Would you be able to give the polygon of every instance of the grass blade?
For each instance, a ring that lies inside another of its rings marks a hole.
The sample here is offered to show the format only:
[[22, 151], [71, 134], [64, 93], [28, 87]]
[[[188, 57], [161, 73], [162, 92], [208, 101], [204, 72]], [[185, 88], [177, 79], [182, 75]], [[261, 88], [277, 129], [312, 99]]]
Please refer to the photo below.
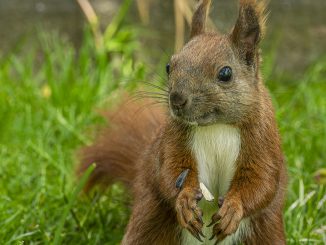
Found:
[[62, 244], [61, 243], [61, 232], [63, 228], [65, 221], [68, 215], [70, 210], [72, 207], [74, 202], [77, 198], [78, 194], [81, 192], [87, 181], [90, 175], [93, 171], [94, 170], [96, 165], [94, 164], [92, 164], [85, 172], [78, 183], [76, 188], [71, 195], [59, 221], [59, 222], [58, 226], [56, 230], [53, 244], [56, 245]]

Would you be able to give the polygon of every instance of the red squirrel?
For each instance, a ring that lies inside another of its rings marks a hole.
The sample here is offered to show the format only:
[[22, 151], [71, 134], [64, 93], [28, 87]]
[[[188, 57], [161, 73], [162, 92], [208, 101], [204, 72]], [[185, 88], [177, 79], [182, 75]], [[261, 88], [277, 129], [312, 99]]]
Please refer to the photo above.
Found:
[[[190, 40], [179, 53], [173, 55], [166, 69], [168, 78], [166, 88], [162, 88], [167, 113], [162, 109], [137, 102], [124, 102], [108, 118], [111, 126], [104, 130], [93, 145], [83, 148], [80, 173], [95, 161], [96, 167], [89, 180], [88, 188], [99, 183], [108, 185], [115, 181], [122, 181], [132, 193], [133, 201], [131, 216], [122, 241], [123, 245], [160, 244], [164, 245], [191, 244], [248, 244], [253, 245], [286, 244], [282, 212], [284, 204], [286, 184], [286, 169], [271, 99], [261, 77], [259, 44], [263, 36], [266, 16], [264, 3], [256, 0], [240, 0], [240, 10], [235, 26], [228, 35], [205, 31], [205, 24], [211, 0], [203, 0], [195, 11], [192, 22]], [[201, 183], [217, 198], [211, 204], [203, 199]]]

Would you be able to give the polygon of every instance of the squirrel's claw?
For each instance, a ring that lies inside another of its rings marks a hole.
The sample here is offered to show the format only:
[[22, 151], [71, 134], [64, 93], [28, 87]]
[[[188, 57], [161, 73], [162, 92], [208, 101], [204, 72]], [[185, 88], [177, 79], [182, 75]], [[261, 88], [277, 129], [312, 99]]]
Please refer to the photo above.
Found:
[[209, 227], [218, 222], [221, 218], [222, 217], [218, 214], [220, 213], [216, 213], [212, 216], [212, 220], [211, 223], [206, 226]]
[[176, 188], [181, 189], [182, 189], [184, 183], [186, 179], [189, 172], [189, 169], [185, 169], [185, 170], [181, 172], [176, 181]]
[[198, 201], [201, 197], [198, 192], [201, 191], [197, 189], [183, 188], [179, 194], [176, 201], [176, 207], [177, 217], [180, 225], [186, 229], [197, 239], [203, 243], [201, 236], [205, 237], [202, 232], [203, 222], [202, 217], [203, 213], [197, 204]]
[[213, 234], [210, 240], [211, 240], [216, 237], [216, 242], [218, 242], [222, 240], [227, 236], [233, 233], [237, 230], [241, 220], [243, 216], [243, 209], [241, 203], [236, 199], [231, 198], [225, 200], [220, 210], [212, 216], [212, 222], [208, 225], [210, 226], [214, 224], [213, 229]]
[[192, 226], [189, 226], [187, 229], [195, 238], [201, 242], [203, 242], [202, 238], [201, 240], [200, 233], [202, 231], [198, 232], [199, 231]]

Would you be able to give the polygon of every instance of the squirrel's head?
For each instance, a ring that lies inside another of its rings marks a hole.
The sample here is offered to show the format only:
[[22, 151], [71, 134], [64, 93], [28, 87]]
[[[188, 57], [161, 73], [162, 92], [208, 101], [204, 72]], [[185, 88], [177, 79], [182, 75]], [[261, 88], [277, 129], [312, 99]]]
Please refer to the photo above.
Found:
[[210, 0], [203, 0], [195, 12], [193, 17], [191, 31], [191, 39], [178, 54], [173, 55], [167, 67], [169, 95], [169, 105], [172, 116], [189, 124], [208, 125], [216, 123], [226, 123], [235, 124], [246, 118], [257, 102], [259, 79], [259, 50], [258, 45], [263, 35], [265, 18], [264, 11], [264, 5], [262, 2], [258, 3], [254, 0], [240, 0], [240, 9], [238, 18], [234, 27], [231, 33], [223, 35], [217, 33], [205, 32], [205, 24], [210, 3]]

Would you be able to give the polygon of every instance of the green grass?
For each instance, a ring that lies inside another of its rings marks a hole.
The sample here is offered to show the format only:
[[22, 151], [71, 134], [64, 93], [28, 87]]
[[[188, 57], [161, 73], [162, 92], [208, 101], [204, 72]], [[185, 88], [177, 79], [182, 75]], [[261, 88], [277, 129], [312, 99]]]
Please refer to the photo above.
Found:
[[[99, 191], [89, 196], [77, 194], [84, 183], [75, 179], [74, 170], [77, 161], [76, 150], [81, 146], [91, 142], [94, 128], [104, 124], [103, 120], [98, 116], [96, 109], [110, 106], [109, 100], [116, 98], [118, 89], [132, 89], [142, 80], [149, 77], [150, 72], [134, 57], [133, 52], [137, 47], [133, 32], [120, 29], [106, 45], [108, 53], [95, 49], [92, 38], [86, 33], [83, 44], [79, 52], [69, 43], [56, 36], [40, 36], [40, 47], [22, 53], [18, 50], [1, 59], [0, 66], [0, 244], [119, 244], [128, 218], [128, 198], [120, 186], [115, 185], [102, 195]], [[321, 59], [310, 67], [298, 81], [291, 81], [290, 76], [273, 73], [272, 57], [268, 55], [264, 69], [277, 111], [277, 116], [283, 140], [283, 146], [288, 165], [289, 181], [285, 219], [288, 240], [289, 244], [321, 244], [326, 243], [325, 229], [326, 221], [325, 197], [326, 187], [315, 183], [313, 174], [316, 170], [325, 166], [326, 150], [326, 59]]]

